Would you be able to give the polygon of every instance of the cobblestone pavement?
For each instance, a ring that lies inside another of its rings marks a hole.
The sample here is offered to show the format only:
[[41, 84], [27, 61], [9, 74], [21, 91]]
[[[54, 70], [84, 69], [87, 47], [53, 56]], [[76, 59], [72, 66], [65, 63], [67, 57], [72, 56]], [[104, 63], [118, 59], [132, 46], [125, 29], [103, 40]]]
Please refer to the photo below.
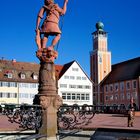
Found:
[[87, 126], [84, 126], [84, 128], [90, 128], [88, 129], [92, 128], [90, 129], [95, 128], [112, 128], [123, 129], [127, 129], [140, 130], [140, 115], [139, 117], [135, 117], [134, 122], [134, 127], [127, 127], [127, 117], [123, 115], [117, 114], [95, 114], [95, 115], [91, 121]]
[[8, 117], [4, 115], [0, 115], [0, 132], [5, 131], [10, 131], [17, 130], [21, 130], [19, 127], [19, 125], [15, 123], [12, 123], [8, 121]]
[[[140, 140], [140, 115], [139, 117], [135, 117], [134, 122], [134, 127], [127, 127], [127, 117], [123, 115], [117, 114], [95, 114], [95, 115], [88, 125], [83, 126], [82, 129], [86, 131], [82, 131], [82, 130], [76, 133], [77, 134], [76, 136], [72, 135], [70, 136], [68, 132], [68, 135], [60, 138], [60, 139], [65, 140], [126, 140], [122, 138], [125, 137], [129, 134], [129, 137], [127, 137], [127, 140], [135, 140]], [[22, 131], [18, 124], [9, 122], [7, 117], [3, 115], [0, 115], [0, 133], [4, 133], [8, 131]], [[0, 136], [0, 140], [7, 140], [9, 139], [4, 139], [1, 137]], [[116, 138], [116, 134], [118, 138], [119, 134], [121, 139]], [[10, 137], [10, 140], [16, 140], [11, 138], [13, 137]], [[136, 135], [135, 133], [136, 130]], [[132, 136], [135, 135], [134, 137]], [[138, 136], [137, 134], [138, 132]], [[5, 138], [7, 138], [6, 136]]]
[[[125, 115], [113, 114], [95, 114], [95, 115], [88, 125], [83, 126], [83, 129], [87, 129], [92, 130], [98, 128], [111, 128], [115, 129], [113, 128], [120, 129], [125, 129], [140, 130], [140, 115], [139, 117], [135, 117], [134, 122], [134, 127], [127, 127], [127, 117], [123, 116]], [[0, 115], [0, 131], [7, 131], [5, 130], [9, 131], [16, 130], [22, 130], [20, 129], [18, 124], [9, 122], [7, 117], [3, 115]]]

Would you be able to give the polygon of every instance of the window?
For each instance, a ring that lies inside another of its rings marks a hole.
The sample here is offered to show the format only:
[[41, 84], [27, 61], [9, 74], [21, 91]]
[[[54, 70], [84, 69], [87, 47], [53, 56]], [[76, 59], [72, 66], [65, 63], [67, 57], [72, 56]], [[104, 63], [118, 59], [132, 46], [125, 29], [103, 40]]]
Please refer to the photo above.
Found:
[[113, 95], [111, 95], [110, 98], [110, 100], [113, 100]]
[[2, 92], [0, 92], [0, 98], [4, 97], [2, 96]]
[[98, 55], [99, 57], [98, 61], [99, 59], [99, 63], [102, 63], [102, 55], [101, 54]]
[[137, 87], [137, 81], [133, 81], [133, 89], [136, 89]]
[[35, 83], [31, 83], [30, 86], [30, 88], [36, 88], [36, 84]]
[[91, 86], [86, 85], [85, 88], [86, 89], [91, 89]]
[[20, 96], [20, 98], [28, 98], [28, 93], [21, 93]]
[[77, 100], [80, 100], [80, 94], [77, 94]]
[[82, 89], [84, 87], [81, 85], [77, 85], [77, 88]]
[[2, 82], [2, 87], [8, 87], [8, 82]]
[[108, 92], [108, 85], [105, 85], [104, 87], [104, 91], [107, 92]]
[[116, 93], [115, 98], [115, 100], [118, 100], [118, 95]]
[[62, 98], [65, 100], [87, 100], [88, 102], [89, 98], [90, 100], [89, 93], [84, 94], [86, 93], [62, 93]]
[[118, 83], [115, 83], [114, 86], [114, 91], [118, 92], [117, 91], [119, 90]]
[[89, 94], [86, 94], [86, 100], [89, 100]]
[[11, 93], [11, 98], [17, 98], [17, 93]]
[[65, 75], [67, 76], [64, 76], [64, 79], [69, 79], [69, 76]]
[[126, 109], [124, 104], [121, 104], [120, 107], [120, 109]]
[[71, 94], [69, 93], [67, 93], [67, 100], [71, 100]]
[[67, 88], [67, 84], [60, 84], [60, 87], [63, 88]]
[[85, 100], [85, 94], [81, 94], [81, 100]]
[[123, 91], [124, 91], [124, 82], [121, 82], [120, 85], [120, 90]]
[[130, 82], [126, 82], [126, 89], [129, 90], [130, 88]]
[[123, 100], [125, 99], [124, 93], [121, 93], [120, 95], [120, 99]]
[[7, 93], [7, 98], [10, 98], [10, 93]]
[[7, 76], [8, 78], [12, 78], [12, 73], [8, 73]]
[[86, 77], [82, 77], [82, 80], [86, 80], [87, 78]]
[[76, 94], [74, 93], [72, 93], [72, 100], [75, 100], [76, 98]]
[[17, 93], [10, 93], [4, 92], [6, 93], [2, 92], [0, 94], [0, 98], [17, 98]]
[[14, 98], [17, 98], [17, 93], [14, 93]]
[[7, 98], [7, 93], [2, 93], [2, 97]]
[[74, 80], [76, 78], [74, 76], [70, 76], [70, 79]]
[[25, 79], [26, 77], [24, 73], [21, 73], [20, 76], [21, 79]]
[[113, 85], [112, 84], [108, 87], [110, 87], [110, 92], [114, 91], [113, 90]]
[[21, 88], [28, 88], [29, 86], [29, 84], [27, 83], [20, 83], [19, 86]]
[[30, 94], [30, 98], [33, 99], [35, 95], [34, 94]]
[[137, 92], [133, 92], [132, 95], [133, 98], [136, 99], [137, 99]]
[[13, 82], [10, 82], [9, 85], [11, 87], [17, 87], [17, 83]]
[[62, 99], [66, 100], [66, 93], [62, 93]]
[[81, 77], [79, 76], [77, 76], [77, 80], [81, 80]]
[[127, 94], [127, 99], [130, 100], [130, 93], [128, 91], [127, 93], [126, 96]]
[[8, 82], [8, 87], [10, 87], [10, 82]]
[[108, 100], [108, 96], [106, 94], [105, 99], [107, 102]]
[[78, 68], [72, 68], [72, 71], [78, 71]]
[[76, 85], [69, 85], [69, 88], [76, 88]]
[[38, 75], [34, 74], [33, 75], [33, 79], [36, 80], [38, 79]]

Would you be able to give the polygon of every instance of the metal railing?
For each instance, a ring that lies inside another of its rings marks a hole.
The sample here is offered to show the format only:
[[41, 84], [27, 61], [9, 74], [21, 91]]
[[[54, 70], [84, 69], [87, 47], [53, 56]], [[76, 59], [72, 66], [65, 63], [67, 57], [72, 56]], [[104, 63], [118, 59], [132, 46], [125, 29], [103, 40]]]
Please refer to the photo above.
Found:
[[95, 113], [95, 112], [91, 106], [62, 106], [59, 108], [58, 115], [58, 124], [59, 130], [74, 129], [81, 129], [84, 125], [88, 125], [90, 122], [90, 121], [93, 117]]
[[[93, 117], [94, 117], [95, 113], [114, 113], [127, 114], [127, 110], [124, 108], [119, 108], [116, 106], [100, 106], [86, 105], [80, 106], [76, 105], [78, 106], [61, 106], [58, 111], [58, 130], [78, 129], [82, 128], [84, 125], [88, 125]], [[20, 125], [18, 126], [26, 130], [37, 130], [41, 127], [42, 115], [42, 109], [40, 105], [10, 105], [6, 104], [5, 107], [1, 107], [1, 112], [2, 114], [7, 116], [9, 121], [12, 123], [16, 123]]]
[[41, 107], [40, 105], [9, 105], [7, 103], [5, 107], [2, 107], [1, 112], [2, 114], [7, 116], [8, 117], [8, 121], [12, 123], [16, 123], [20, 125], [18, 126], [25, 130], [38, 130], [38, 129], [41, 125], [41, 119], [42, 121], [41, 114], [42, 114]]

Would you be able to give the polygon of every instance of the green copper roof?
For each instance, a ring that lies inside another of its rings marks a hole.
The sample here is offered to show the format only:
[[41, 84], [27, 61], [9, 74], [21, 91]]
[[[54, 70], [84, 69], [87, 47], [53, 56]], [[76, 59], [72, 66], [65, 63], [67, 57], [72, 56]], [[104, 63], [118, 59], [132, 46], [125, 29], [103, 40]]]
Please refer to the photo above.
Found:
[[104, 25], [102, 22], [97, 22], [96, 25], [96, 29], [100, 31], [103, 31]]

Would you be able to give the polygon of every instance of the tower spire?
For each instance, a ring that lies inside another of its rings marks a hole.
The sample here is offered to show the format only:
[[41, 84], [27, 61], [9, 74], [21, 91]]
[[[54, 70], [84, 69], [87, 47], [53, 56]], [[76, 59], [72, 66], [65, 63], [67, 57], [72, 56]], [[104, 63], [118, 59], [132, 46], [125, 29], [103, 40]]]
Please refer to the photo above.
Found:
[[94, 91], [96, 98], [95, 96], [96, 103], [101, 104], [99, 103], [100, 101], [100, 84], [105, 77], [110, 73], [111, 69], [111, 54], [108, 50], [107, 41], [107, 32], [104, 31], [104, 24], [101, 22], [97, 22], [95, 26], [96, 27], [96, 31], [92, 33], [93, 37], [93, 49], [90, 54], [90, 72], [92, 81], [96, 84], [94, 86], [95, 91]]

